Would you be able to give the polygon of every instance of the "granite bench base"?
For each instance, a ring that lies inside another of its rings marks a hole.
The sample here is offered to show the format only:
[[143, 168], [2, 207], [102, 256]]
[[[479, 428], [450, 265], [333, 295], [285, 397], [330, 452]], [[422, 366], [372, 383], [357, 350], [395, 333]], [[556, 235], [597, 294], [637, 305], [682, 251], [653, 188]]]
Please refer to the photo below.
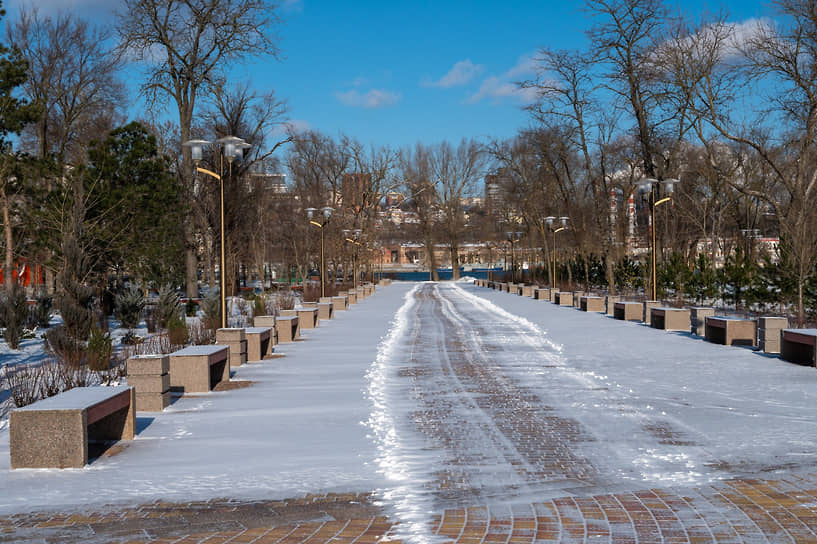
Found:
[[10, 448], [11, 468], [80, 468], [86, 465], [89, 459], [89, 443], [121, 440], [133, 440], [135, 431], [135, 388], [126, 386], [108, 387], [97, 386], [72, 389], [22, 408], [13, 410], [10, 415]]

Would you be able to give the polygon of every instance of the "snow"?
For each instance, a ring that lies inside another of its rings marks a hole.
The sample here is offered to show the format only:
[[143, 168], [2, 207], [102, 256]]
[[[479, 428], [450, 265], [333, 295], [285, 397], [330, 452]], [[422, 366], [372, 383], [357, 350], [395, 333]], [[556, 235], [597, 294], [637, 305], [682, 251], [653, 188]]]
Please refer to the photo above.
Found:
[[[242, 499], [281, 499], [312, 493], [374, 491], [403, 536], [430, 541], [429, 514], [452, 504], [467, 506], [493, 501], [533, 502], [582, 491], [575, 475], [555, 475], [539, 482], [525, 475], [536, 473], [535, 463], [517, 451], [520, 444], [501, 427], [482, 393], [455, 372], [458, 358], [498, 373], [497, 385], [539, 399], [551, 418], [575, 423], [582, 440], [537, 446], [544, 450], [557, 445], [594, 484], [587, 491], [696, 486], [738, 476], [808, 471], [817, 459], [817, 420], [812, 411], [817, 402], [817, 371], [743, 348], [710, 344], [688, 333], [667, 332], [529, 298], [476, 287], [464, 281], [436, 284], [395, 282], [314, 329], [302, 330], [303, 341], [275, 347], [287, 356], [237, 368], [233, 379], [254, 382], [247, 388], [181, 397], [162, 414], [137, 414], [138, 437], [117, 455], [99, 458], [81, 470], [9, 470], [8, 429], [0, 430], [0, 514], [43, 509], [78, 508], [109, 504], [137, 504], [158, 499], [181, 501], [226, 497]], [[451, 433], [451, 450], [419, 431], [414, 418], [429, 400], [442, 399], [451, 406], [439, 414], [441, 427]], [[439, 494], [438, 475], [457, 470], [468, 476], [468, 486], [479, 494]], [[422, 363], [431, 375], [413, 382], [399, 373]], [[558, 427], [546, 439], [563, 440]], [[457, 351], [441, 349], [456, 339]]]
[[32, 510], [87, 507], [111, 504], [138, 504], [160, 498], [176, 501], [201, 500], [217, 497], [233, 497], [241, 499], [281, 499], [317, 492], [371, 491], [385, 486], [384, 478], [376, 471], [377, 450], [362, 422], [368, 419], [371, 409], [362, 392], [367, 388], [365, 374], [376, 357], [379, 341], [386, 335], [404, 293], [414, 286], [395, 283], [391, 288], [381, 290], [314, 329], [302, 331], [303, 341], [276, 346], [276, 353], [287, 356], [236, 368], [232, 379], [255, 382], [248, 388], [181, 397], [161, 414], [137, 413], [137, 438], [116, 456], [99, 458], [82, 469], [34, 469], [10, 470], [8, 430], [0, 430], [0, 514]]
[[195, 346], [189, 346], [175, 352], [171, 355], [180, 356], [190, 356], [211, 355], [229, 350], [228, 346], [222, 345], [197, 345]]
[[58, 396], [43, 399], [33, 404], [16, 409], [22, 411], [74, 410], [87, 408], [128, 390], [128, 386], [116, 386], [112, 387], [102, 386], [91, 386], [71, 389]]

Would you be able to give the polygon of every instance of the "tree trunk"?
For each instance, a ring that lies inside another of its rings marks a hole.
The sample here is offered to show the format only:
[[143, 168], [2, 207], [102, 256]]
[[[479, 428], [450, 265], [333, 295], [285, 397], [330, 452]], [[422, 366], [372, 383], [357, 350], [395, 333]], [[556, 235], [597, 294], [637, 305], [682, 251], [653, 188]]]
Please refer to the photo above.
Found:
[[0, 187], [0, 199], [2, 207], [2, 215], [4, 232], [5, 246], [5, 251], [3, 269], [3, 277], [5, 289], [10, 292], [12, 290], [14, 282], [13, 273], [13, 243], [12, 228], [10, 222], [9, 205], [7, 195], [4, 187]]
[[452, 269], [452, 279], [455, 281], [459, 279], [459, 270], [458, 251], [458, 247], [453, 244], [450, 247], [450, 257]]
[[437, 265], [436, 258], [434, 250], [434, 244], [432, 238], [427, 234], [425, 240], [426, 252], [427, 256], [426, 261], [429, 268], [430, 277], [431, 281], [439, 281], [439, 275], [437, 269]]
[[608, 254], [605, 260], [606, 272], [608, 287], [608, 292], [611, 296], [616, 294], [615, 276], [614, 277], [615, 272], [613, 259], [611, 255]]

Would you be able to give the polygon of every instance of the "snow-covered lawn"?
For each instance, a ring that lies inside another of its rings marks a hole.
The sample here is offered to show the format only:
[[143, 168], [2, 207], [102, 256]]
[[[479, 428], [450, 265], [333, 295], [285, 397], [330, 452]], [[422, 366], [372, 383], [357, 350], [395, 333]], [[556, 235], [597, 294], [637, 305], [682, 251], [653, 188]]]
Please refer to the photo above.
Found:
[[0, 513], [115, 503], [137, 503], [159, 498], [174, 500], [194, 500], [218, 497], [257, 498], [287, 498], [321, 490], [329, 491], [372, 490], [383, 486], [383, 478], [376, 472], [374, 443], [368, 437], [365, 422], [371, 409], [364, 395], [367, 371], [409, 285], [395, 284], [335, 315], [334, 319], [302, 334], [304, 341], [278, 346], [275, 351], [287, 356], [238, 367], [232, 379], [255, 381], [252, 387], [180, 398], [161, 414], [137, 413], [139, 435], [118, 455], [100, 458], [83, 469], [51, 470], [9, 470], [9, 430], [0, 430]]

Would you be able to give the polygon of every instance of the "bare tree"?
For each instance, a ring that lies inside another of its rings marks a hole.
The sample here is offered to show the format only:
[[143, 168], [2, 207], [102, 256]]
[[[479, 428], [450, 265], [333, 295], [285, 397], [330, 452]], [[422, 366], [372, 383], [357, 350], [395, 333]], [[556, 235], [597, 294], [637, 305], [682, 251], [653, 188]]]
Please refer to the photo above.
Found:
[[[675, 86], [691, 97], [690, 101], [716, 133], [739, 145], [741, 158], [753, 155], [766, 166], [755, 170], [774, 183], [753, 183], [742, 176], [729, 180], [733, 187], [750, 197], [763, 201], [773, 210], [779, 222], [781, 245], [793, 267], [792, 272], [797, 284], [797, 317], [799, 325], [805, 322], [804, 285], [817, 264], [817, 173], [814, 167], [817, 162], [817, 13], [812, 2], [805, 0], [778, 0], [773, 3], [782, 21], [778, 26], [759, 21], [749, 33], [736, 34], [734, 27], [719, 20], [702, 23], [673, 43], [676, 54], [696, 62], [699, 69], [683, 72], [677, 68], [674, 73]], [[732, 104], [743, 104], [738, 111]]]
[[[219, 0], [124, 0], [124, 7], [119, 16], [118, 29], [121, 50], [131, 55], [134, 60], [146, 66], [150, 76], [140, 89], [151, 105], [165, 104], [169, 99], [176, 107], [179, 118], [179, 129], [182, 142], [190, 140], [194, 117], [200, 93], [213, 92], [216, 86], [221, 85], [230, 66], [251, 56], [266, 55], [278, 57], [275, 30], [278, 24], [276, 4], [267, 0], [238, 0], [230, 3]], [[186, 261], [186, 288], [188, 296], [197, 296], [197, 276], [196, 239], [192, 220], [185, 223]], [[193, 194], [192, 160], [189, 151], [184, 149], [179, 176], [191, 199]]]
[[[275, 96], [274, 92], [258, 93], [245, 84], [221, 87], [215, 90], [202, 117], [205, 126], [212, 127], [214, 139], [233, 134], [242, 138], [251, 146], [243, 151], [242, 159], [233, 163], [226, 171], [220, 172], [225, 182], [225, 250], [232, 265], [226, 271], [230, 293], [234, 294], [238, 285], [239, 269], [251, 263], [262, 275], [264, 250], [263, 241], [267, 239], [270, 221], [265, 220], [271, 197], [263, 177], [254, 175], [272, 156], [279, 147], [294, 137], [286, 137], [267, 147], [268, 136], [285, 121], [286, 104]], [[218, 231], [220, 219], [219, 196], [215, 183], [199, 187], [202, 198], [195, 199], [191, 204], [201, 232], [214, 233]], [[206, 245], [205, 250], [209, 263], [216, 249], [214, 244], [218, 237], [207, 235], [204, 239]], [[224, 166], [210, 157], [212, 170], [218, 171]]]
[[439, 199], [436, 186], [432, 183], [430, 158], [431, 150], [421, 143], [417, 143], [414, 149], [405, 149], [400, 153], [399, 168], [407, 196], [407, 202], [409, 209], [416, 212], [427, 258], [426, 263], [428, 267], [433, 281], [439, 281], [435, 251], [436, 235], [436, 205]]
[[[571, 207], [578, 205], [584, 195], [590, 208], [588, 216], [569, 209], [575, 224], [574, 233], [579, 247], [586, 255], [596, 249], [588, 246], [598, 241], [598, 250], [605, 263], [609, 292], [615, 293], [614, 266], [616, 259], [615, 233], [619, 230], [613, 221], [624, 214], [610, 214], [610, 194], [616, 190], [617, 174], [608, 163], [607, 152], [617, 121], [617, 116], [605, 113], [604, 103], [598, 92], [598, 85], [593, 75], [597, 62], [588, 55], [573, 51], [564, 51], [543, 48], [537, 56], [539, 78], [531, 82], [524, 82], [521, 86], [535, 89], [540, 100], [529, 109], [543, 128], [558, 131], [563, 142], [555, 148], [550, 145], [540, 147], [550, 158], [568, 157], [564, 152], [550, 153], [565, 144], [578, 161], [578, 170], [556, 166], [564, 161], [546, 158], [545, 164], [550, 164], [554, 178], [562, 184], [562, 194], [572, 195], [565, 203]], [[585, 278], [589, 279], [589, 271], [586, 266]], [[543, 233], [545, 226], [538, 226]]]
[[464, 199], [472, 195], [477, 183], [484, 175], [487, 163], [487, 155], [483, 146], [473, 140], [463, 140], [455, 147], [447, 141], [431, 147], [428, 160], [430, 179], [436, 188], [442, 228], [448, 245], [454, 281], [459, 278], [459, 244], [463, 236], [466, 224], [463, 206]]
[[87, 144], [93, 139], [100, 139], [123, 120], [122, 107], [125, 101], [125, 88], [119, 76], [121, 59], [108, 45], [112, 39], [111, 32], [101, 27], [95, 27], [74, 14], [64, 12], [53, 17], [41, 15], [36, 7], [23, 7], [17, 20], [6, 28], [7, 39], [17, 45], [29, 64], [29, 78], [22, 87], [30, 100], [40, 103], [43, 107], [41, 118], [23, 134], [23, 142], [30, 142], [32, 151], [41, 158], [53, 154], [61, 161], [76, 164], [83, 160]]

